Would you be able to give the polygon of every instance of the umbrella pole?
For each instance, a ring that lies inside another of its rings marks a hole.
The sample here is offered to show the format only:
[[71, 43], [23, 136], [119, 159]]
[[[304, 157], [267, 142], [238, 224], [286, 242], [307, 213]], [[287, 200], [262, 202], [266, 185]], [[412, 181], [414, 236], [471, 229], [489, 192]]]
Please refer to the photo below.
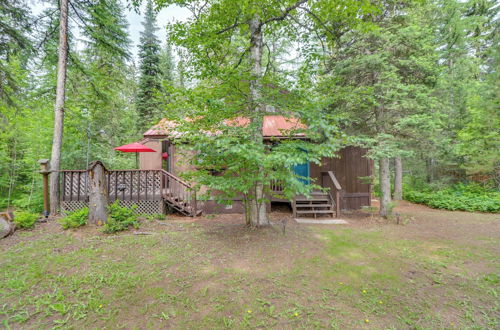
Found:
[[136, 165], [137, 169], [139, 169], [138, 160], [138, 152], [134, 153], [136, 154]]

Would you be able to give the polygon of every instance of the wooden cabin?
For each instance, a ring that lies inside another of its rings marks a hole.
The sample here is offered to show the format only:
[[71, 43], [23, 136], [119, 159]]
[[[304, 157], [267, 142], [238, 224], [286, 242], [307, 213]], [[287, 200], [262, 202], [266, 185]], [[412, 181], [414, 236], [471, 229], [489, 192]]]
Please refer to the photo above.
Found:
[[[303, 176], [309, 177], [322, 186], [330, 189], [329, 193], [315, 192], [310, 197], [302, 196], [296, 196], [291, 204], [295, 216], [300, 217], [337, 216], [340, 210], [352, 210], [371, 205], [371, 185], [366, 178], [372, 176], [373, 168], [373, 162], [366, 156], [366, 149], [350, 146], [339, 150], [339, 158], [324, 158], [320, 167], [313, 163], [302, 164], [294, 167], [294, 171]], [[184, 153], [179, 152], [183, 145], [176, 145], [176, 126], [174, 122], [164, 119], [144, 133], [144, 138], [139, 142], [157, 151], [153, 153], [140, 153], [140, 170], [145, 171], [160, 170], [166, 173], [165, 180], [172, 181], [178, 186], [181, 181], [187, 187], [189, 183], [184, 183], [179, 177], [182, 172], [191, 169], [187, 162], [183, 161]], [[167, 193], [166, 202], [173, 208], [190, 215], [194, 215], [201, 211], [205, 213], [244, 213], [242, 200], [235, 199], [232, 205], [219, 205], [215, 200], [197, 201], [194, 206], [189, 202], [189, 210], [183, 208], [184, 201], [176, 195], [180, 193], [179, 187], [171, 187], [166, 182], [165, 187]], [[284, 138], [281, 133], [301, 125], [298, 120], [281, 116], [265, 116], [263, 126], [263, 135], [266, 140]], [[280, 186], [277, 184], [272, 186], [272, 190], [279, 193]], [[285, 200], [272, 197], [271, 202], [284, 202]], [[246, 120], [237, 119], [239, 125]], [[295, 138], [305, 138], [302, 134]]]

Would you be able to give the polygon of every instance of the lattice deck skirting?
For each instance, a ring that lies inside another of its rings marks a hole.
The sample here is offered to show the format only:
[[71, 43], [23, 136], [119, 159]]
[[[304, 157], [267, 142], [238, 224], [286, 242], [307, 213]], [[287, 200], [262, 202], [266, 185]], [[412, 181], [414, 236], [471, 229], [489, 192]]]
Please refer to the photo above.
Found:
[[[124, 207], [132, 207], [132, 205], [137, 205], [137, 209], [135, 210], [135, 214], [165, 214], [165, 206], [164, 201], [160, 200], [158, 201], [120, 201], [119, 204]], [[63, 214], [67, 214], [88, 206], [88, 202], [84, 201], [61, 201], [61, 209]]]
[[63, 214], [67, 214], [71, 212], [73, 212], [88, 206], [88, 202], [84, 201], [61, 201], [61, 210]]

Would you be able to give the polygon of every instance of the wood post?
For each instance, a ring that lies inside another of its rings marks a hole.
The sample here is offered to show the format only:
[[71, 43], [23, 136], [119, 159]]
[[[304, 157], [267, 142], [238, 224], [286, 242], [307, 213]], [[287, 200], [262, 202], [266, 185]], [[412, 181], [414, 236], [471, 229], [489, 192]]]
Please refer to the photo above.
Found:
[[44, 214], [45, 218], [48, 218], [50, 211], [50, 207], [49, 186], [49, 176], [50, 172], [49, 165], [49, 160], [47, 159], [41, 159], [37, 161], [40, 165], [40, 172], [43, 176], [43, 182], [44, 210]]
[[336, 190], [336, 194], [335, 192], [336, 198], [335, 196], [336, 200], [335, 203], [336, 208], [335, 212], [336, 210], [336, 218], [339, 218], [340, 214], [340, 190]]
[[107, 221], [108, 209], [107, 211], [108, 201], [108, 188], [106, 174], [106, 169], [102, 162], [98, 161], [90, 163], [89, 170], [89, 217], [88, 219], [90, 223], [101, 225]]

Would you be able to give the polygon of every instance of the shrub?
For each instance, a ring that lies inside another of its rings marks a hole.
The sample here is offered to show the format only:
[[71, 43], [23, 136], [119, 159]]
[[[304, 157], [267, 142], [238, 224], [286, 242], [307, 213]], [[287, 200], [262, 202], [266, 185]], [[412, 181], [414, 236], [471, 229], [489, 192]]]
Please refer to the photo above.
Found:
[[15, 208], [30, 212], [39, 214], [43, 212], [43, 194], [39, 188], [31, 195], [26, 193], [24, 194], [20, 194], [13, 199], [12, 204]]
[[415, 203], [424, 204], [432, 208], [452, 210], [460, 210], [472, 212], [478, 211], [481, 212], [489, 212], [493, 213], [500, 212], [500, 193], [496, 191], [486, 189], [478, 185], [473, 184], [469, 185], [459, 184], [440, 190], [434, 190], [430, 187], [422, 187], [420, 191], [409, 187], [405, 187], [404, 199]]
[[28, 229], [33, 227], [35, 223], [39, 216], [37, 214], [29, 212], [25, 212], [21, 211], [22, 212], [15, 212], [13, 221], [16, 225], [18, 227], [24, 229]]
[[86, 207], [79, 210], [70, 213], [65, 217], [59, 220], [59, 223], [62, 225], [63, 229], [77, 228], [86, 225], [88, 217], [89, 211], [90, 210]]
[[109, 212], [108, 221], [104, 225], [103, 231], [106, 233], [112, 233], [120, 231], [127, 230], [131, 225], [135, 228], [139, 228], [139, 222], [134, 212], [137, 207], [135, 204], [132, 208], [121, 207], [118, 200], [111, 204], [108, 208]]

